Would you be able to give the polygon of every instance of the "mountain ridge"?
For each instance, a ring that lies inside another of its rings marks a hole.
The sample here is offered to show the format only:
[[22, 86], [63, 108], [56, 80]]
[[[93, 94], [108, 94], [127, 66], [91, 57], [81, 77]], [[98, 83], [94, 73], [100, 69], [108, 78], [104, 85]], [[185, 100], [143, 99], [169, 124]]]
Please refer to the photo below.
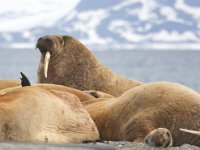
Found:
[[[15, 49], [20, 48], [34, 48], [37, 38], [46, 34], [67, 34], [75, 37], [83, 43], [93, 50], [103, 50], [116, 49], [120, 50], [127, 49], [145, 49], [170, 50], [175, 49], [196, 50], [200, 50], [200, 13], [200, 1], [178, 0], [155, 0], [151, 1], [147, 0], [103, 0], [99, 1], [85, 0], [75, 0], [71, 2], [63, 0], [56, 2], [52, 0], [37, 0], [28, 7], [21, 3], [26, 0], [21, 0], [17, 9], [11, 10], [12, 8], [8, 9], [10, 0], [8, 2], [4, 2], [7, 8], [0, 11], [0, 20], [4, 23], [0, 25], [0, 48], [11, 48]], [[30, 7], [39, 7], [35, 11], [28, 8]]]

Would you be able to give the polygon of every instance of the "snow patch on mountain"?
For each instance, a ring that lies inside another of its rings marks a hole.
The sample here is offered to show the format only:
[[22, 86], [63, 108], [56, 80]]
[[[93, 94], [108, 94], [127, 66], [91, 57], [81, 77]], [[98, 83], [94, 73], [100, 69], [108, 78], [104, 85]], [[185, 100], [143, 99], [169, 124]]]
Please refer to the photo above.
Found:
[[64, 29], [65, 31], [69, 33], [72, 32], [78, 32], [81, 36], [81, 34], [86, 36], [89, 38], [86, 38], [82, 39], [82, 42], [89, 44], [108, 44], [109, 40], [109, 38], [104, 38], [100, 37], [96, 31], [97, 26], [99, 26], [100, 25], [102, 20], [109, 16], [108, 12], [102, 9], [100, 9], [94, 12], [94, 11], [79, 12], [81, 13], [74, 11], [72, 12], [72, 16], [74, 16], [74, 17], [70, 19], [68, 17], [67, 21], [70, 22], [69, 26], [66, 26]]

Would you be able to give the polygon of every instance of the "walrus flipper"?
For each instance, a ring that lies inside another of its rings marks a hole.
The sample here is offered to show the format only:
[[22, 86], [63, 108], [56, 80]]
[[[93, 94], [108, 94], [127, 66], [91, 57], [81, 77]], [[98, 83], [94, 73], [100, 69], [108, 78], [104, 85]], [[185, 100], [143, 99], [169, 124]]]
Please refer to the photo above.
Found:
[[21, 79], [20, 77], [21, 81], [21, 85], [22, 87], [27, 86], [31, 86], [31, 84], [28, 78], [21, 72], [20, 73], [22, 77]]

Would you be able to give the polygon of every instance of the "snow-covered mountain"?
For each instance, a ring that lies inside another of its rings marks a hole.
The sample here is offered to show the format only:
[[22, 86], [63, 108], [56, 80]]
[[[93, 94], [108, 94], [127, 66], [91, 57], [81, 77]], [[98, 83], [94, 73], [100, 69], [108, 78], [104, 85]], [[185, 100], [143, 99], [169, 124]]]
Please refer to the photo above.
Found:
[[0, 12], [0, 48], [34, 48], [34, 45], [39, 37], [46, 34], [64, 34], [71, 35], [79, 39], [91, 49], [93, 50], [126, 49], [171, 49], [200, 50], [200, 0], [99, 0], [55, 0], [5, 0], [0, 0], [1, 7]]

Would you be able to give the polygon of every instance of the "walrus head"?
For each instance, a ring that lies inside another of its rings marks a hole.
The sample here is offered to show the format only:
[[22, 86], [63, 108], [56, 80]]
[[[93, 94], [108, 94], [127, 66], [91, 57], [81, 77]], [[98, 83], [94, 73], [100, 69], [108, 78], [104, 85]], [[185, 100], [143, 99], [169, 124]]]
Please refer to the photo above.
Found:
[[87, 82], [85, 81], [92, 76], [90, 71], [97, 66], [98, 66], [98, 63], [96, 59], [86, 47], [81, 43], [77, 40], [70, 36], [52, 35], [48, 35], [40, 38], [38, 40], [36, 47], [40, 50], [41, 54], [41, 59], [40, 64], [38, 70], [38, 82], [43, 83], [51, 83], [65, 85], [70, 86], [76, 88], [84, 86], [83, 84]]
[[74, 38], [70, 36], [64, 35], [47, 35], [38, 39], [36, 46], [41, 52], [41, 58], [37, 74], [39, 83], [51, 83], [63, 85], [75, 88], [81, 90], [93, 90], [102, 91], [109, 94], [116, 96], [120, 95], [125, 91], [133, 87], [141, 84], [139, 81], [130, 80], [115, 74], [111, 71], [98, 62], [94, 55], [80, 42]]
[[40, 69], [44, 69], [44, 75], [46, 79], [47, 77], [48, 68], [51, 56], [58, 55], [62, 50], [64, 46], [64, 41], [62, 37], [60, 36], [45, 36], [40, 38], [39, 37], [36, 47], [37, 49], [38, 47], [42, 55], [41, 59], [42, 60], [40, 61], [44, 63], [40, 64], [44, 66], [45, 67]]

